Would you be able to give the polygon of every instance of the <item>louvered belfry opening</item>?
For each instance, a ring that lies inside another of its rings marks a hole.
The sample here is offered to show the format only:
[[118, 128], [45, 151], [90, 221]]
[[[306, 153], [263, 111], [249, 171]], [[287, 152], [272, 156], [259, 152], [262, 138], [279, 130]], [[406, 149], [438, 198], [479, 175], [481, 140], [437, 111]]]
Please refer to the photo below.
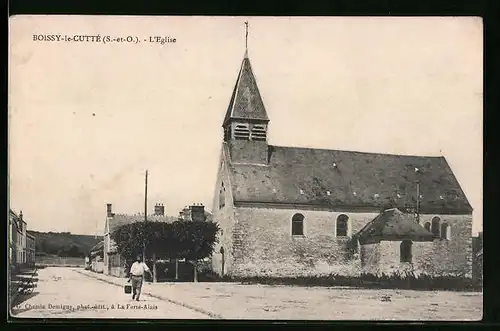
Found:
[[244, 140], [250, 140], [250, 134], [249, 125], [247, 124], [237, 124], [234, 129], [234, 137], [235, 139]]
[[266, 129], [264, 125], [253, 125], [251, 132], [251, 140], [264, 141], [266, 141]]
[[233, 133], [234, 139], [240, 140], [255, 141], [267, 141], [267, 133], [266, 126], [261, 124], [237, 123], [239, 124], [234, 125]]

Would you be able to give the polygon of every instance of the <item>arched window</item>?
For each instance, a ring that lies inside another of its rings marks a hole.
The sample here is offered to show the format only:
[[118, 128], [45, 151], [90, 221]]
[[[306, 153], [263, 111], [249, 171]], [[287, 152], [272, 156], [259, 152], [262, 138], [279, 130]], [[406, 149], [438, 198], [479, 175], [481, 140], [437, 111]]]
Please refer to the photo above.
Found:
[[411, 263], [412, 261], [412, 242], [409, 240], [403, 240], [401, 244], [400, 245], [400, 262], [404, 262]]
[[342, 214], [337, 217], [336, 226], [336, 235], [339, 236], [347, 236], [348, 234], [348, 216], [344, 214]]
[[302, 214], [298, 213], [292, 217], [292, 235], [296, 235], [301, 236], [299, 235], [304, 235], [304, 217]]
[[433, 217], [432, 221], [431, 222], [431, 232], [435, 235], [433, 236], [439, 237], [440, 235], [440, 218], [438, 217]]
[[431, 230], [431, 224], [430, 222], [426, 222], [424, 225], [424, 228], [428, 231], [430, 232]]
[[450, 240], [451, 236], [451, 228], [447, 223], [443, 223], [442, 225], [441, 223], [441, 232], [440, 234], [442, 239]]

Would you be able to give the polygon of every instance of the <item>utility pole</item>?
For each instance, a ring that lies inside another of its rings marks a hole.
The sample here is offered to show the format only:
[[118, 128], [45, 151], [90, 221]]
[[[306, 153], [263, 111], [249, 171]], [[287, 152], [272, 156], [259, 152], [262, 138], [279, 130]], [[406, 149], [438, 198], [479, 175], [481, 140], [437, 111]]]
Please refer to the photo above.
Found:
[[420, 182], [418, 179], [416, 184], [417, 186], [417, 193], [416, 210], [416, 220], [419, 225], [420, 222], [420, 217], [419, 213], [420, 213], [419, 209], [420, 205]]
[[[145, 193], [144, 212], [144, 222], [147, 222], [147, 195], [148, 177], [148, 170], [146, 170], [145, 177]], [[146, 252], [145, 241], [143, 241], [143, 262], [145, 263], [146, 256]]]
[[420, 170], [419, 169], [415, 167], [415, 172], [417, 177], [416, 184], [417, 195], [416, 200], [416, 221], [419, 225], [420, 221], [420, 180], [419, 176], [420, 172]]

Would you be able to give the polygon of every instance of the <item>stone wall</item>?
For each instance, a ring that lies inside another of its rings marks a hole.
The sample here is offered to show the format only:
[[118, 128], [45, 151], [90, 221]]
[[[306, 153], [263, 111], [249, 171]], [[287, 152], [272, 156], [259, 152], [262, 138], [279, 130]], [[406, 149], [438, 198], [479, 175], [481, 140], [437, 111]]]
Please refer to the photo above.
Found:
[[85, 257], [69, 257], [49, 256], [36, 256], [36, 266], [51, 266], [72, 267], [85, 267]]
[[[235, 222], [234, 217], [234, 211], [232, 195], [228, 172], [223, 161], [222, 162], [216, 182], [216, 193], [214, 197], [212, 212], [213, 212], [213, 220], [218, 223], [221, 230], [218, 235], [219, 242], [215, 245], [211, 259], [213, 272], [220, 275], [230, 274], [233, 260], [233, 227]], [[224, 206], [220, 208], [219, 200], [220, 196], [219, 194], [222, 183], [224, 183], [224, 195], [225, 202]], [[219, 253], [222, 246], [224, 250], [224, 254]]]
[[364, 273], [376, 275], [380, 275], [382, 273], [379, 271], [380, 251], [380, 246], [377, 242], [377, 244], [371, 244], [361, 245], [360, 250], [361, 268], [361, 272]]
[[[360, 271], [360, 260], [355, 247], [349, 237], [336, 237], [336, 219], [341, 214], [346, 214], [349, 218], [349, 233], [355, 233], [375, 217], [378, 213], [351, 213], [336, 211], [275, 208], [241, 207], [236, 207], [233, 234], [233, 250], [234, 258], [230, 272], [231, 276], [243, 277], [254, 276], [288, 277], [303, 276], [317, 276], [333, 274], [352, 276], [358, 275]], [[292, 236], [291, 229], [291, 221], [294, 213], [301, 213], [304, 217], [304, 236]]]
[[472, 240], [473, 248], [473, 260], [472, 269], [473, 278], [476, 283], [481, 284], [483, 276], [483, 257], [482, 255], [478, 255], [483, 247], [483, 237], [481, 232], [477, 237], [473, 237], [473, 242]]
[[365, 245], [361, 246], [362, 272], [379, 276], [386, 275], [403, 275], [407, 272], [412, 272], [416, 275], [418, 275], [425, 271], [427, 256], [432, 256], [433, 242], [413, 242], [412, 247], [412, 263], [402, 262], [400, 260], [400, 246], [403, 241], [382, 241], [376, 244]]
[[[232, 205], [225, 204], [227, 205], [217, 212], [217, 221], [221, 230], [221, 231], [218, 235], [219, 242], [215, 245], [212, 257], [212, 266], [213, 270], [216, 274], [223, 275], [230, 273], [233, 261], [233, 231], [234, 217]], [[224, 251], [224, 254], [221, 253], [221, 247]]]
[[[382, 241], [378, 244], [365, 245], [361, 246], [362, 272], [380, 275], [384, 274], [389, 275], [411, 271], [417, 276], [424, 274], [434, 276], [461, 276], [469, 278], [472, 277], [472, 217], [469, 215], [438, 215], [441, 219], [446, 221], [451, 227], [451, 236], [449, 240], [438, 238], [431, 242], [413, 242], [412, 249], [412, 264], [404, 263], [400, 263], [400, 247], [401, 241]], [[422, 224], [436, 215], [423, 215], [422, 220]]]
[[[468, 278], [472, 277], [472, 215], [438, 215], [443, 222], [447, 222], [451, 227], [451, 236], [449, 240], [445, 239], [438, 239], [434, 240], [432, 250], [426, 257], [426, 262], [421, 261], [421, 265], [425, 272], [436, 276], [445, 276], [449, 275], [454, 276], [464, 276]], [[432, 219], [433, 215], [422, 215], [422, 219], [421, 224]]]
[[[224, 274], [235, 277], [267, 276], [274, 277], [315, 276], [334, 274], [349, 276], [359, 275], [361, 271], [375, 274], [390, 273], [411, 269], [417, 274], [424, 273], [437, 276], [442, 275], [460, 275], [471, 276], [472, 262], [472, 215], [420, 215], [420, 222], [422, 226], [436, 216], [451, 226], [451, 239], [437, 239], [429, 243], [414, 242], [413, 247], [413, 262], [411, 266], [400, 263], [399, 242], [388, 242], [381, 245], [365, 245], [356, 252], [349, 237], [358, 231], [377, 216], [379, 212], [356, 212], [344, 210], [331, 211], [312, 208], [302, 209], [298, 208], [259, 206], [234, 206], [228, 172], [223, 162], [218, 173], [213, 207], [214, 219], [222, 230], [212, 258], [212, 270], [221, 276], [224, 263]], [[304, 236], [291, 236], [291, 219], [296, 212], [304, 215]], [[348, 237], [336, 237], [336, 220], [341, 213], [349, 216], [349, 226]], [[225, 189], [225, 206], [219, 209], [219, 191], [223, 181]], [[357, 253], [372, 260], [361, 267], [362, 260]], [[224, 259], [219, 250], [224, 247]], [[222, 161], [227, 160], [223, 153]]]

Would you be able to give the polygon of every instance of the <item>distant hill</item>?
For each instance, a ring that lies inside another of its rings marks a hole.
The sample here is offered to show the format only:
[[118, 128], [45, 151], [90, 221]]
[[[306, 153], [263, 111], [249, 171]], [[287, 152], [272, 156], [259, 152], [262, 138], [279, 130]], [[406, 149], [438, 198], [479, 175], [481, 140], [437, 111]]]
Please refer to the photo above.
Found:
[[35, 237], [36, 249], [36, 255], [55, 255], [63, 257], [82, 257], [88, 255], [92, 247], [96, 245], [99, 241], [103, 240], [103, 236], [83, 235], [72, 234], [68, 232], [63, 232], [59, 233], [53, 232], [49, 232], [27, 231]]

